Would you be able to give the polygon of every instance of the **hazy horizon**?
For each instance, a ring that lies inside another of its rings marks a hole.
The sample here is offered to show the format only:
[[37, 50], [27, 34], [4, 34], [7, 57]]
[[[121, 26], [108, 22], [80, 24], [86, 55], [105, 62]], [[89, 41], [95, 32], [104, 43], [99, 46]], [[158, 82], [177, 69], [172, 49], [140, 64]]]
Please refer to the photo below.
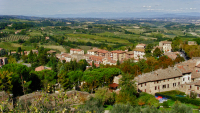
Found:
[[74, 0], [72, 1], [66, 0], [17, 0], [0, 0], [1, 4], [0, 5], [0, 15], [15, 15], [36, 16], [49, 15], [70, 14], [75, 14], [75, 15], [79, 14], [100, 13], [135, 13], [139, 12], [143, 13], [148, 12], [169, 13], [169, 14], [178, 13], [191, 13], [195, 12], [200, 13], [200, 11], [198, 7], [200, 5], [200, 1], [198, 0], [189, 0], [191, 1], [183, 0], [133, 0], [135, 1], [127, 0]]

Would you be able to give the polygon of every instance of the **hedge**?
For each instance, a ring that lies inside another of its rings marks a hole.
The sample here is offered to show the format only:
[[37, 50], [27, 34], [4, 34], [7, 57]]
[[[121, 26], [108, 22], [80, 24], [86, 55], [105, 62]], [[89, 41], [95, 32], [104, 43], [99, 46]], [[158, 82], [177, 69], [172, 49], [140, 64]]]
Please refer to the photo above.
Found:
[[156, 93], [155, 96], [160, 96], [168, 98], [172, 100], [177, 101], [177, 100], [183, 103], [186, 103], [195, 105], [199, 106], [200, 104], [200, 100], [188, 98], [189, 97], [180, 97], [165, 95], [158, 93]]

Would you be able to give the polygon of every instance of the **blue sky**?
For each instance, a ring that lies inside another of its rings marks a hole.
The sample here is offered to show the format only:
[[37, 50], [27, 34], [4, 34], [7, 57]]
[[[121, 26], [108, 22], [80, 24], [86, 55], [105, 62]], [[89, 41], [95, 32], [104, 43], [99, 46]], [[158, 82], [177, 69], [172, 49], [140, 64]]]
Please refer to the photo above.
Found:
[[150, 11], [155, 12], [176, 13], [191, 12], [200, 12], [200, 10], [198, 6], [200, 6], [200, 0], [0, 0], [0, 14], [3, 15], [44, 15], [65, 14], [78, 14], [82, 13], [99, 12], [146, 12]]

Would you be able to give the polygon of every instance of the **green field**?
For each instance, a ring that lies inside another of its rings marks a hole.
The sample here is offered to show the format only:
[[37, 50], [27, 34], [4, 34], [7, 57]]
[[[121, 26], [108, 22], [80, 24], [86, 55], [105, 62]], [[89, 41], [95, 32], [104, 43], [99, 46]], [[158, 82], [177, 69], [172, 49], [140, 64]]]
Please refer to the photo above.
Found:
[[66, 35], [70, 38], [79, 38], [80, 40], [91, 39], [89, 40], [102, 41], [106, 41], [107, 39], [107, 42], [111, 42], [115, 43], [116, 42], [124, 44], [130, 44], [130, 42], [128, 40], [116, 38], [108, 37], [99, 36], [86, 34], [68, 34]]

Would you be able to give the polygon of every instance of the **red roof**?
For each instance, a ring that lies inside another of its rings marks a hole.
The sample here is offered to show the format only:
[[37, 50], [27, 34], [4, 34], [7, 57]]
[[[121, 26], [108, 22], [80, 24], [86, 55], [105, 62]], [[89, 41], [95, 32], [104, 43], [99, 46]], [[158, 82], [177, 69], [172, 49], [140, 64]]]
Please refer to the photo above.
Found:
[[115, 83], [108, 85], [113, 88], [119, 87], [118, 86], [118, 84]]
[[80, 49], [75, 49], [71, 48], [70, 50], [75, 51], [83, 51]]
[[101, 61], [102, 62], [103, 57], [99, 56], [90, 55], [92, 56], [88, 57], [92, 60]]
[[108, 53], [110, 51], [104, 50], [99, 50], [96, 52], [103, 53]]
[[120, 53], [125, 53], [125, 51], [117, 50], [113, 51], [110, 52], [114, 53], [117, 53], [122, 54]]

